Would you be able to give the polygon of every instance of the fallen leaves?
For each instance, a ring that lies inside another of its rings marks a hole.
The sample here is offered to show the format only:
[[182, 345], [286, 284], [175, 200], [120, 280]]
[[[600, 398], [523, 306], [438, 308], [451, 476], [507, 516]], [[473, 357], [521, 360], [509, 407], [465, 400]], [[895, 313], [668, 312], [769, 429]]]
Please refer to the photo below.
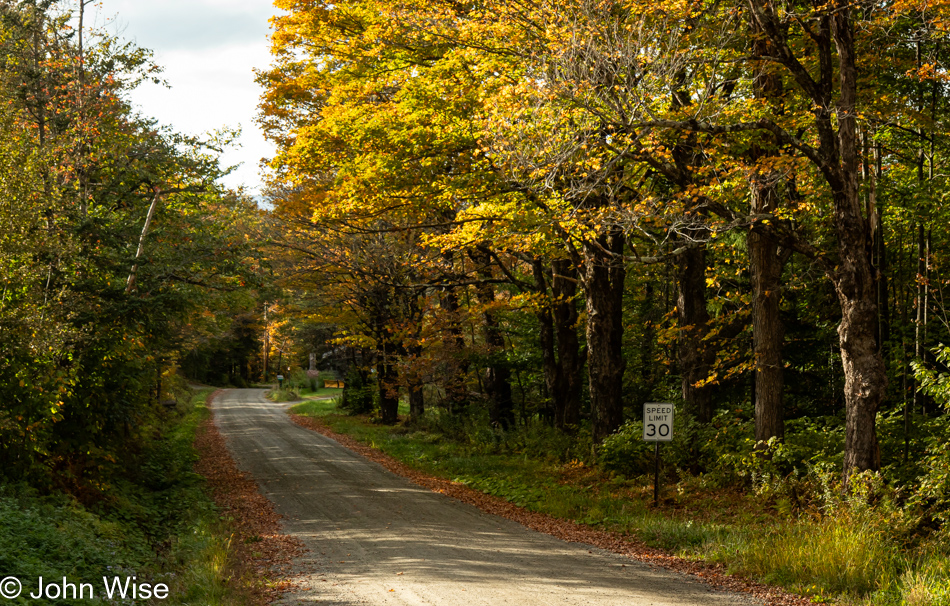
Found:
[[[237, 468], [228, 451], [224, 440], [215, 426], [211, 417], [199, 426], [194, 445], [201, 456], [194, 466], [196, 472], [204, 477], [223, 518], [228, 518], [234, 533], [231, 543], [232, 557], [228, 563], [232, 581], [240, 582], [248, 593], [251, 603], [265, 605], [275, 601], [292, 586], [286, 578], [292, 559], [304, 551], [303, 544], [295, 538], [280, 534], [280, 519], [269, 500], [259, 493], [256, 482]], [[208, 397], [209, 408], [214, 397], [220, 394], [220, 389]]]

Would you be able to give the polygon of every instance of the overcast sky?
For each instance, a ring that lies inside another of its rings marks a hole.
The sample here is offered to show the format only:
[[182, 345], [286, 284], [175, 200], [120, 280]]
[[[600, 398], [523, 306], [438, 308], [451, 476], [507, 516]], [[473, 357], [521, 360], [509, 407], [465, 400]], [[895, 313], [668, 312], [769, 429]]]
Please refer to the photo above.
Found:
[[265, 141], [254, 120], [261, 91], [254, 81], [253, 68], [266, 68], [269, 64], [269, 18], [277, 12], [269, 0], [103, 0], [97, 20], [99, 25], [110, 18], [107, 30], [154, 52], [156, 62], [165, 68], [163, 77], [172, 88], [168, 89], [148, 83], [132, 94], [132, 99], [145, 115], [151, 116], [183, 133], [200, 134], [226, 126], [242, 128], [241, 147], [225, 155], [226, 164], [243, 164], [224, 182], [229, 186], [245, 185], [255, 193], [260, 187], [259, 162], [262, 157], [270, 157], [274, 151]]

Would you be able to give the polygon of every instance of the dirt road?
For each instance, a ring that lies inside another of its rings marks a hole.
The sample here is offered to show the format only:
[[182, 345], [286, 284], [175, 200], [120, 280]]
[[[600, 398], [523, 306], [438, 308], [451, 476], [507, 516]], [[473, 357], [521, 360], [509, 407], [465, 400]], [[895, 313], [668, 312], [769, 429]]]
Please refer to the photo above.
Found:
[[229, 390], [218, 396], [214, 405], [217, 426], [226, 439], [239, 468], [252, 474], [284, 518], [285, 531], [300, 538], [311, 551], [296, 562], [300, 588], [284, 597], [281, 604], [499, 606], [583, 605], [598, 606], [718, 606], [755, 604], [747, 597], [714, 591], [688, 577], [650, 567], [586, 545], [569, 543], [541, 534], [417, 486], [346, 449], [330, 439], [293, 424], [285, 413], [287, 405], [270, 403], [263, 396], [263, 390]]

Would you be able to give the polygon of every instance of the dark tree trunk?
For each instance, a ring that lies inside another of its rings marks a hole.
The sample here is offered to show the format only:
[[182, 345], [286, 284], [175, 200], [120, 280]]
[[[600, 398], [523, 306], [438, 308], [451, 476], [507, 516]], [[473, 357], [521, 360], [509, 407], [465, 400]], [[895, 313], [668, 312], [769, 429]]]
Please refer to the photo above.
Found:
[[399, 401], [398, 386], [398, 376], [394, 362], [391, 358], [392, 346], [384, 344], [383, 349], [378, 353], [377, 368], [381, 423], [392, 425], [398, 422], [398, 405]]
[[699, 382], [706, 380], [710, 375], [714, 353], [705, 338], [709, 331], [709, 317], [706, 304], [706, 268], [705, 247], [698, 246], [684, 252], [678, 257], [677, 275], [678, 347], [682, 395], [687, 410], [700, 422], [707, 423], [711, 421], [713, 416], [713, 409], [711, 389], [709, 385], [697, 386]]
[[[784, 439], [784, 414], [783, 401], [784, 365], [782, 351], [784, 331], [780, 317], [781, 277], [784, 263], [779, 254], [779, 246], [775, 240], [753, 230], [747, 235], [752, 278], [753, 296], [752, 306], [754, 367], [755, 377], [755, 442], [766, 442], [772, 438]], [[775, 183], [762, 184], [753, 182], [753, 214], [771, 214], [778, 208], [778, 199]]]
[[623, 233], [615, 229], [584, 245], [584, 280], [587, 314], [588, 377], [591, 402], [592, 430], [594, 443], [598, 443], [619, 427], [623, 421], [622, 383], [625, 366], [622, 350], [622, 302], [626, 272], [621, 255], [625, 240]]
[[477, 248], [470, 252], [471, 259], [477, 264], [477, 272], [482, 281], [476, 287], [476, 296], [483, 307], [484, 337], [488, 349], [489, 363], [484, 374], [484, 387], [490, 401], [490, 420], [507, 430], [514, 422], [514, 408], [511, 385], [511, 373], [506, 357], [505, 340], [496, 316], [491, 307], [495, 302], [495, 291], [489, 280], [494, 279], [490, 254], [485, 249]]
[[849, 7], [844, 0], [837, 0], [832, 20], [834, 38], [838, 53], [840, 93], [837, 115], [840, 164], [839, 178], [831, 181], [835, 205], [836, 234], [839, 252], [839, 266], [835, 274], [835, 285], [842, 311], [842, 319], [838, 329], [845, 380], [846, 428], [843, 476], [846, 484], [853, 472], [880, 469], [880, 456], [875, 424], [877, 411], [885, 395], [887, 380], [885, 367], [876, 338], [878, 326], [877, 286], [871, 260], [870, 224], [862, 214], [858, 178], [859, 164], [855, 114], [857, 95], [857, 76], [854, 39]]
[[[767, 442], [771, 438], [784, 439], [784, 419], [783, 396], [784, 372], [783, 350], [784, 330], [780, 317], [782, 285], [781, 280], [785, 259], [781, 257], [778, 242], [766, 233], [752, 229], [747, 237], [753, 292], [752, 313], [753, 335], [755, 439], [757, 443]], [[781, 205], [779, 183], [783, 175], [769, 166], [768, 159], [776, 155], [774, 142], [768, 137], [763, 139], [765, 146], [753, 145], [751, 154], [754, 162], [762, 162], [761, 166], [755, 166], [752, 178], [752, 215], [774, 215]], [[756, 97], [764, 100], [780, 113], [784, 87], [781, 76], [775, 67], [763, 62], [755, 74], [753, 85]], [[774, 56], [773, 44], [753, 26], [753, 51], [756, 57]]]
[[443, 387], [446, 393], [446, 402], [449, 413], [454, 414], [461, 414], [467, 406], [466, 379], [469, 367], [468, 359], [465, 353], [466, 347], [464, 334], [461, 326], [458, 296], [454, 287], [448, 287], [442, 297], [441, 306], [446, 316], [450, 338], [446, 340], [446, 348], [449, 354], [445, 362], [448, 372], [444, 379]]
[[[929, 252], [929, 247], [923, 223], [917, 223], [918, 233], [917, 256], [918, 260], [916, 280], [917, 286], [915, 331], [915, 358], [919, 361], [925, 360], [927, 352], [926, 346], [927, 334], [928, 312]], [[914, 402], [914, 409], [922, 414], [927, 412], [927, 396], [921, 391], [919, 382], [915, 379]]]
[[425, 411], [424, 393], [423, 392], [422, 385], [418, 384], [410, 385], [409, 392], [409, 398], [410, 416], [413, 421], [415, 421], [422, 417]]
[[551, 301], [549, 300], [547, 282], [543, 260], [537, 257], [532, 263], [535, 286], [542, 297], [542, 302], [535, 313], [539, 323], [539, 336], [546, 389], [550, 400], [549, 414], [552, 424], [558, 426], [562, 405], [562, 395], [559, 388], [561, 381], [560, 368], [555, 352], [555, 332]]
[[545, 295], [546, 303], [538, 312], [541, 344], [546, 385], [553, 405], [553, 419], [555, 428], [573, 430], [580, 424], [581, 387], [581, 371], [584, 361], [580, 348], [578, 329], [579, 316], [575, 300], [577, 289], [577, 272], [569, 260], [554, 260], [551, 265], [553, 270], [551, 296], [547, 299], [547, 281], [542, 260], [534, 261], [534, 272], [536, 287]]
[[560, 403], [560, 410], [556, 418], [556, 424], [559, 428], [571, 430], [579, 426], [580, 418], [582, 379], [581, 373], [585, 360], [580, 348], [578, 329], [579, 315], [575, 299], [577, 292], [577, 271], [569, 260], [554, 260], [553, 265], [554, 274], [552, 284], [554, 323], [556, 331], [559, 368], [559, 380], [558, 387]]
[[768, 60], [781, 63], [802, 92], [810, 97], [817, 147], [797, 146], [821, 172], [832, 193], [837, 250], [837, 257], [833, 263], [820, 259], [836, 290], [842, 315], [838, 330], [845, 384], [846, 427], [843, 478], [846, 486], [853, 472], [879, 469], [880, 459], [875, 423], [877, 410], [885, 395], [887, 379], [878, 341], [878, 287], [872, 262], [873, 244], [869, 218], [865, 217], [858, 182], [860, 171], [860, 146], [856, 125], [858, 77], [853, 24], [850, 17], [851, 5], [845, 0], [834, 0], [829, 11], [816, 19], [811, 30], [815, 44], [813, 61], [818, 73], [810, 73], [798, 59], [788, 37], [788, 15], [777, 10], [774, 4], [766, 0], [748, 0], [749, 17], [775, 48]]
[[[411, 420], [415, 421], [422, 417], [425, 411], [425, 404], [423, 390], [424, 381], [419, 374], [418, 370], [414, 370], [409, 377], [408, 386], [408, 397]], [[423, 349], [421, 345], [414, 345], [407, 349], [412, 359], [413, 367], [417, 367], [423, 353]]]
[[[865, 134], [865, 148], [864, 177], [867, 183], [867, 206], [866, 215], [871, 218], [871, 237], [873, 244], [872, 265], [877, 268], [877, 303], [879, 311], [877, 339], [883, 360], [888, 360], [888, 344], [890, 340], [890, 310], [888, 298], [888, 283], [887, 276], [888, 266], [883, 213], [878, 194], [878, 186], [882, 177], [882, 167], [880, 147], [878, 143], [871, 143], [872, 131]], [[872, 164], [867, 158], [873, 159]]]

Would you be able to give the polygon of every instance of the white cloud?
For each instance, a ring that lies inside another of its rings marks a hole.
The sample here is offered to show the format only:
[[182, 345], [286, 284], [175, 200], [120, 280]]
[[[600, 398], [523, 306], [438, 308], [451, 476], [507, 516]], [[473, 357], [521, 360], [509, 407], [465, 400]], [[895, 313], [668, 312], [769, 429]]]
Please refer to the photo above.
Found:
[[144, 114], [151, 116], [183, 133], [199, 134], [227, 126], [242, 128], [241, 147], [228, 152], [224, 159], [226, 164], [244, 164], [224, 181], [230, 186], [246, 185], [256, 191], [260, 184], [258, 165], [261, 158], [271, 156], [274, 150], [264, 139], [254, 120], [261, 91], [254, 81], [253, 68], [266, 68], [269, 64], [269, 18], [277, 12], [268, 0], [157, 0], [104, 0], [97, 20], [114, 19], [108, 26], [109, 30], [154, 52], [156, 62], [166, 68], [163, 77], [173, 88], [169, 89], [151, 84], [144, 85], [129, 96]]

